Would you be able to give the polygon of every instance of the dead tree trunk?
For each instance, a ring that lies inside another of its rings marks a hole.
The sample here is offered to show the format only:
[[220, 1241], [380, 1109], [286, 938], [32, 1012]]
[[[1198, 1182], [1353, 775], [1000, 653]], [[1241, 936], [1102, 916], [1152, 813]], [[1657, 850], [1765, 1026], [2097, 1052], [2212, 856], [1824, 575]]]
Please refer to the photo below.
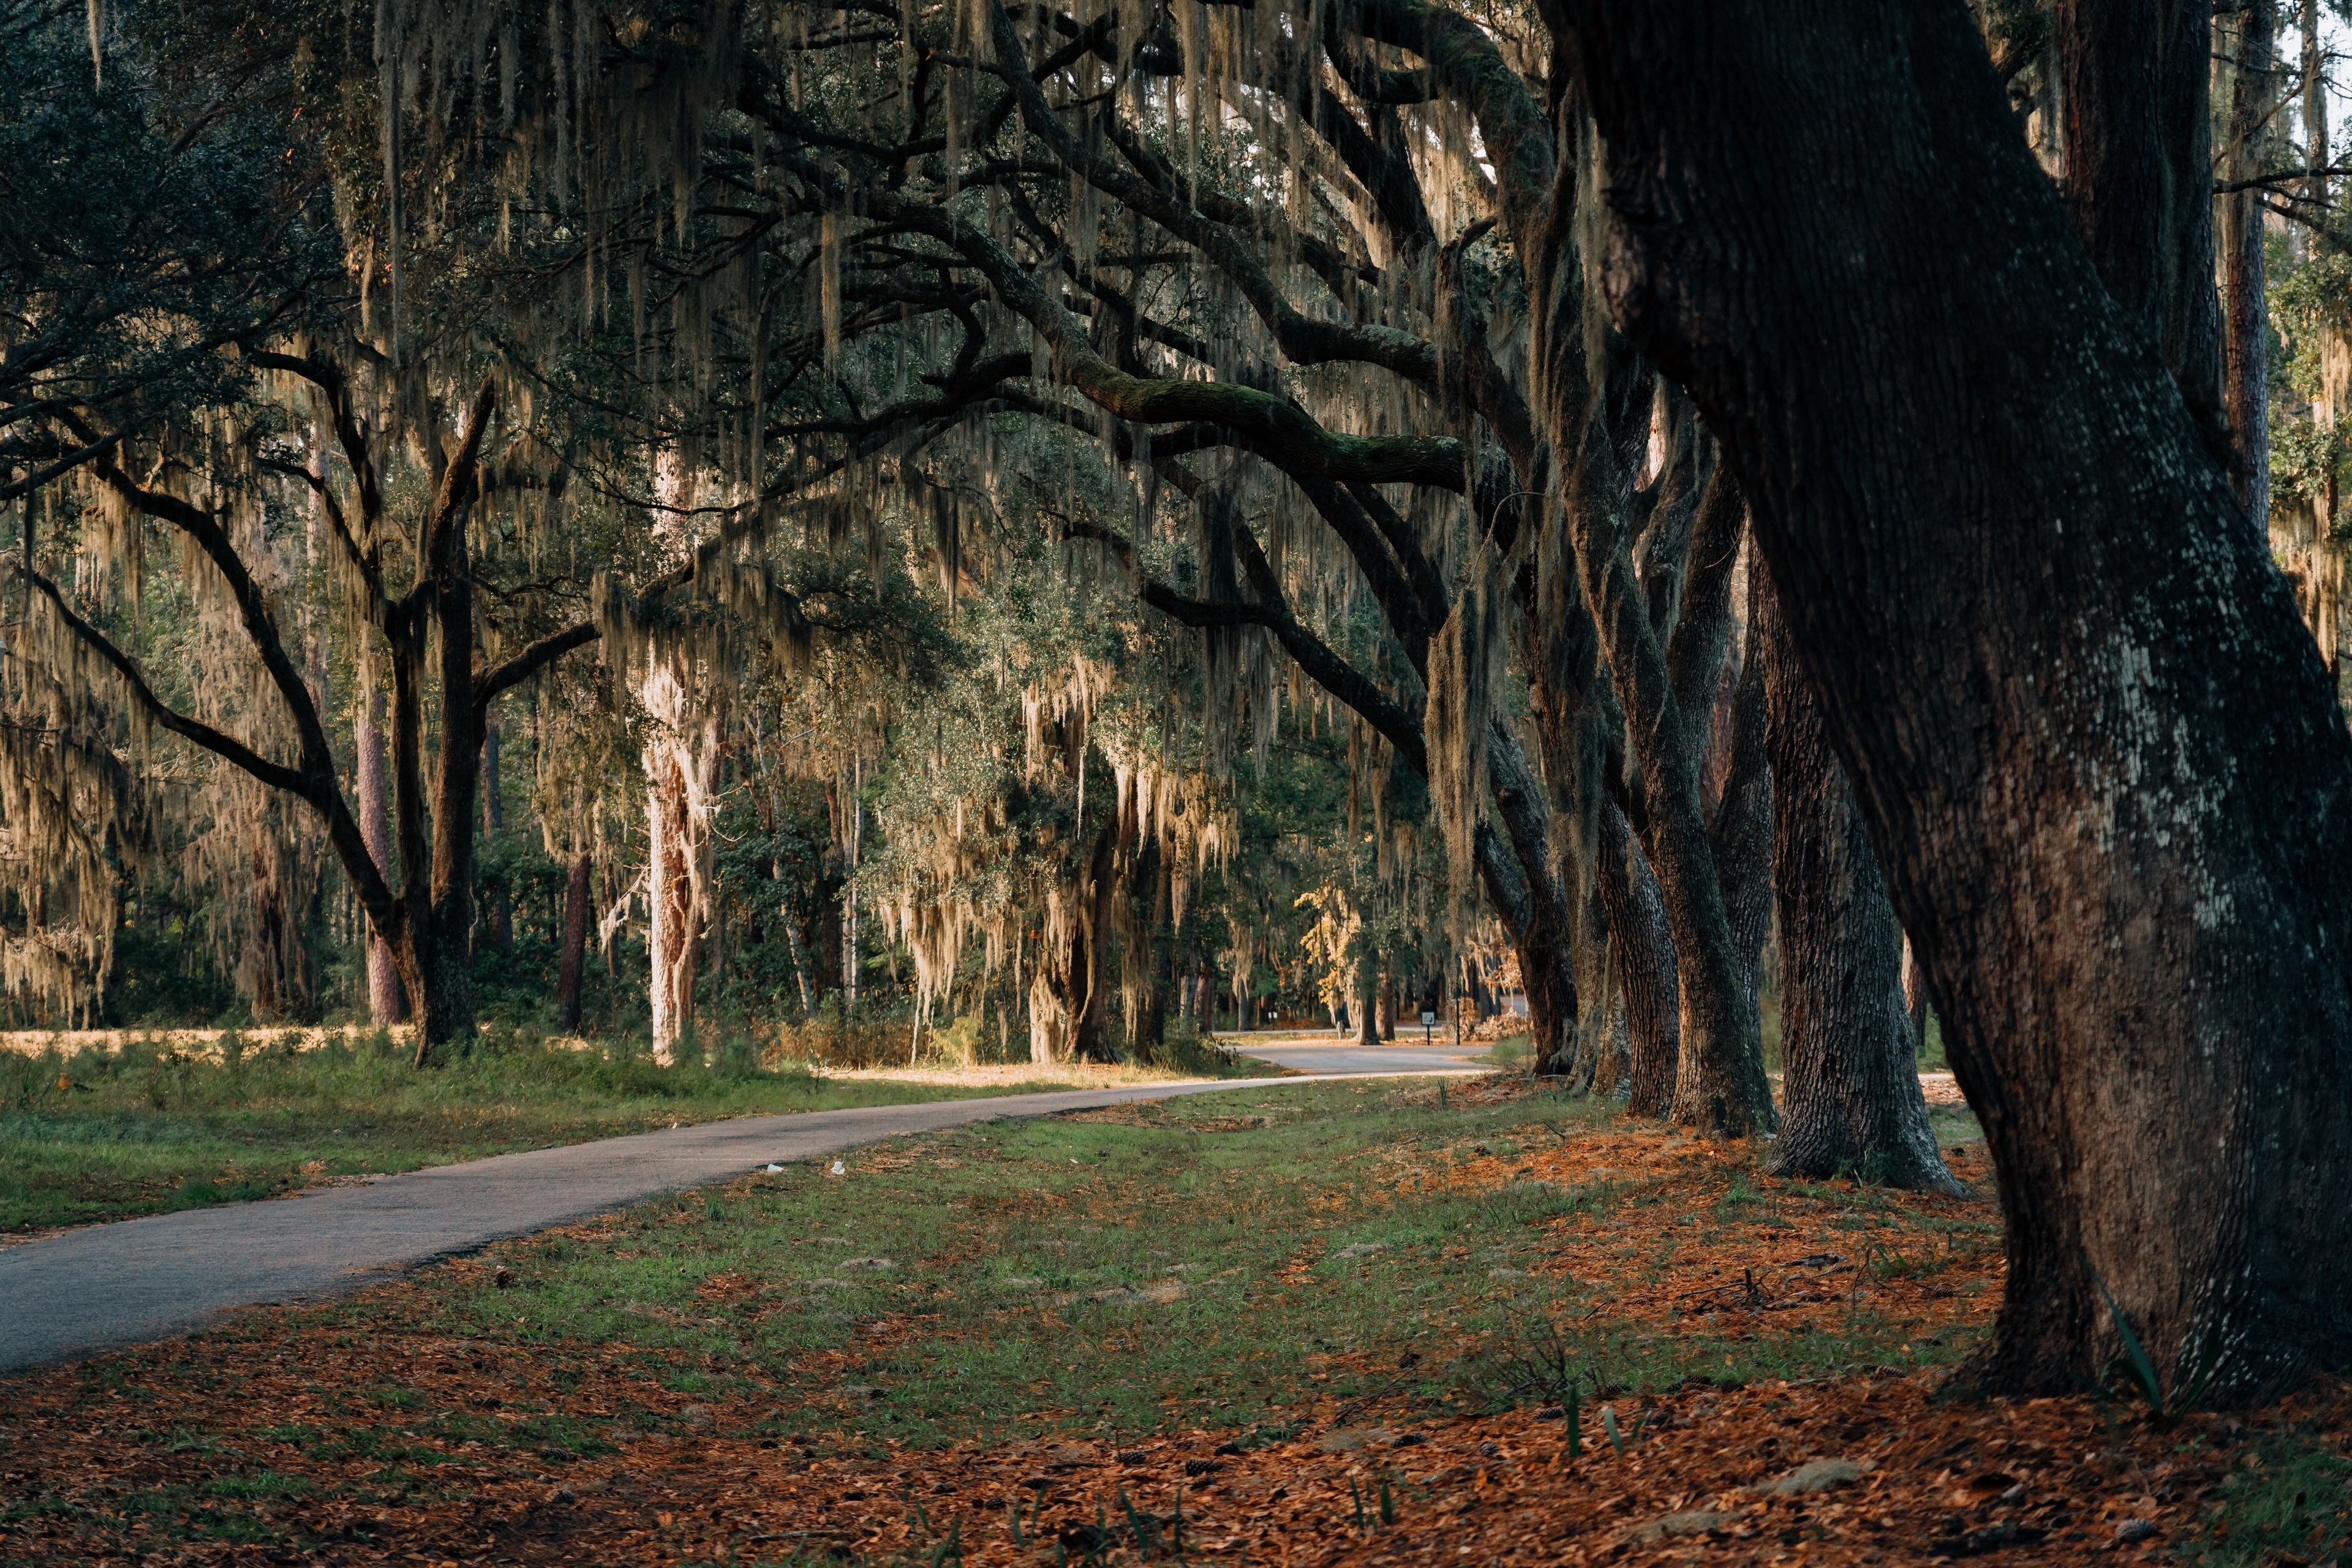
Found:
[[1897, 1187], [1954, 1193], [1961, 1190], [1942, 1160], [1927, 1117], [1901, 982], [1901, 943], [1875, 857], [1841, 768], [1829, 748], [1819, 710], [1789, 644], [1786, 627], [1768, 586], [1752, 598], [1749, 659], [1760, 671], [1768, 714], [1766, 741], [1779, 795], [1771, 819], [1771, 878], [1780, 932], [1783, 1121], [1766, 1169], [1783, 1176], [1823, 1178], [1847, 1172]]
[[2209, 1399], [2256, 1401], [2352, 1352], [2340, 1260], [2352, 1246], [2352, 1078], [2342, 1066], [2352, 998], [2341, 941], [2352, 925], [2352, 741], [2287, 590], [2148, 332], [2119, 310], [2013, 123], [1966, 8], [1833, 0], [1564, 0], [1555, 14], [1605, 148], [1602, 286], [1621, 328], [1696, 398], [1738, 472], [1796, 649], [1882, 859], [1896, 911], [1921, 948], [1948, 1053], [1997, 1162], [2010, 1261], [1997, 1331], [1969, 1369], [1981, 1388], [2020, 1395], [2072, 1390], [2121, 1352], [2109, 1293], [2171, 1387], [2221, 1346]]

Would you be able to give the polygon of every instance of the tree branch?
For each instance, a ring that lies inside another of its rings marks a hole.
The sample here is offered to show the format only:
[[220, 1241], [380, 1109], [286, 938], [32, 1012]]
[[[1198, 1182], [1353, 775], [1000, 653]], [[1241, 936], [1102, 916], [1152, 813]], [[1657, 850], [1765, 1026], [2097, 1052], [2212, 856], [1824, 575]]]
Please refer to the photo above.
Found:
[[308, 781], [300, 771], [267, 760], [234, 738], [169, 707], [157, 696], [134, 662], [101, 633], [73, 612], [52, 580], [18, 563], [14, 569], [16, 576], [41, 591], [75, 637], [106, 660], [121, 676], [142, 709], [164, 729], [181, 736], [226, 760], [268, 786], [308, 796]]

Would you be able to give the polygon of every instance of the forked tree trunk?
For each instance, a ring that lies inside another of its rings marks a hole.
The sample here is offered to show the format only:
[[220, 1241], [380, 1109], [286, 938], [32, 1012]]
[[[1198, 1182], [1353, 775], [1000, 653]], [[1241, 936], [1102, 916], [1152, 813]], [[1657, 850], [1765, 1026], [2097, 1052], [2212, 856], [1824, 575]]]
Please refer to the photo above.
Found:
[[1766, 741], [1778, 795], [1771, 824], [1771, 877], [1780, 935], [1783, 1121], [1766, 1168], [1777, 1175], [1819, 1178], [1851, 1173], [1876, 1184], [1953, 1194], [1962, 1190], [1941, 1159], [1921, 1089], [1901, 981], [1901, 944], [1876, 859], [1843, 773], [1829, 748], [1817, 708], [1768, 586], [1752, 599], [1749, 661], [1760, 668], [1768, 714]]
[[2013, 1395], [2074, 1391], [2122, 1353], [2108, 1294], [2173, 1388], [2221, 1347], [2209, 1400], [2254, 1402], [2352, 1352], [2342, 1260], [2352, 1249], [2351, 975], [2343, 956], [2352, 906], [2352, 741], [2287, 591], [2144, 324], [2116, 309], [2042, 172], [2021, 145], [1972, 19], [1956, 0], [1896, 6], [1857, 0], [1564, 0], [1555, 10], [1605, 149], [1602, 285], [1621, 328], [1696, 397], [1737, 468], [1798, 653], [1881, 857], [1896, 911], [1921, 948], [1948, 1054], [1997, 1163], [2009, 1259], [1996, 1332], [1968, 1367], [1979, 1387]]
[[588, 927], [591, 858], [583, 852], [575, 858], [568, 875], [563, 915], [557, 1001], [560, 1027], [569, 1033], [580, 1029], [585, 945]]

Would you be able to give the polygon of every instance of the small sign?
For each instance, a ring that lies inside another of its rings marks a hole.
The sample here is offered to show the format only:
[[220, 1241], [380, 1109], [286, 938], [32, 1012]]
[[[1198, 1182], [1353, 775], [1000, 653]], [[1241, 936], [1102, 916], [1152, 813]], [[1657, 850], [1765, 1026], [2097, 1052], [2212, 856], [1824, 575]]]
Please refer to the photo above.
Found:
[[1424, 1010], [1421, 1014], [1421, 1022], [1425, 1029], [1432, 1028], [1437, 1020], [1437, 1016], [1433, 1011]]

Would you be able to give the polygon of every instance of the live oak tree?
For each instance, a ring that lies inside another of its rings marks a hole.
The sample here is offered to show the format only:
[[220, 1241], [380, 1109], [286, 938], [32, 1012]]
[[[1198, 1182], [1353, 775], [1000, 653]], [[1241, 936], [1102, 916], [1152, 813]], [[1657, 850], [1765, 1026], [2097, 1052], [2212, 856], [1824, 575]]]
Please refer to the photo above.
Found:
[[[2161, 291], [2113, 292], [2009, 115], [1981, 38], [1959, 5], [1624, 6], [1595, 0], [1550, 12], [1603, 148], [1602, 281], [1615, 321], [1696, 398], [1740, 479], [1796, 650], [1880, 855], [1895, 910], [1920, 948], [1952, 1061], [1999, 1167], [2010, 1266], [1997, 1331], [1969, 1369], [1991, 1391], [2056, 1392], [2094, 1373], [2120, 1347], [2108, 1297], [2174, 1383], [2219, 1355], [2211, 1396], [2247, 1403], [2342, 1356], [2347, 1323], [2336, 1259], [2348, 1237], [2343, 1047], [2352, 1006], [2341, 947], [2352, 898], [2340, 876], [2352, 743], [2290, 598], [2167, 357]], [[2161, 233], [2161, 184], [2139, 188], [2120, 217]]]
[[[1539, 1060], [1591, 1077], [1606, 1028], [1605, 973], [1599, 808], [1613, 768], [1654, 862], [1681, 964], [1671, 992], [1679, 1026], [1676, 1112], [1721, 1133], [1769, 1125], [1772, 1111], [1758, 1054], [1751, 953], [1726, 891], [1697, 779], [1712, 724], [1679, 721], [1677, 700], [1712, 702], [1726, 641], [1718, 585], [1694, 581], [1688, 616], [1680, 602], [1704, 441], [1679, 440], [1674, 483], [1639, 484], [1655, 378], [1630, 354], [1582, 364], [1589, 317], [1579, 267], [1535, 275], [1480, 244], [1494, 224], [1480, 217], [1442, 240], [1432, 212], [1497, 205], [1531, 246], [1536, 214], [1572, 219], [1573, 190], [1554, 205], [1551, 121], [1488, 37], [1436, 9], [1377, 6], [1329, 18], [1324, 37], [1298, 37], [1273, 15], [1205, 11], [1200, 38], [1145, 17], [1081, 19], [981, 6], [935, 22], [953, 37], [811, 34], [806, 50], [747, 51], [740, 109], [766, 128], [778, 218], [815, 229], [811, 294], [827, 314], [769, 384], [805, 376], [830, 408], [776, 428], [840, 467], [896, 440], [902, 454], [953, 448], [971, 413], [1011, 413], [1101, 431], [1103, 458], [1146, 493], [1165, 485], [1192, 500], [1198, 551], [1190, 585], [1139, 575], [1143, 600], [1213, 637], [1255, 631], [1269, 637], [1431, 784], [1455, 846], [1456, 882], [1478, 881], [1517, 940]], [[866, 410], [856, 385], [819, 374], [859, 335], [923, 345], [917, 371], [938, 389]], [[1334, 654], [1295, 607], [1339, 591], [1378, 605], [1390, 639], [1371, 669]], [[850, 81], [889, 82], [899, 109], [879, 124], [826, 118]], [[1507, 650], [1535, 716], [1536, 758], [1500, 701]], [[1229, 450], [1280, 477], [1271, 495], [1236, 506]], [[1258, 167], [1216, 168], [1229, 121], [1257, 132]], [[1463, 151], [1464, 108], [1502, 114], [1485, 132], [1495, 176]], [[929, 323], [949, 315], [962, 328], [952, 365], [929, 369]], [[1517, 366], [1559, 346], [1539, 416]], [[1424, 71], [1386, 63], [1434, 29], [1446, 43]], [[1076, 531], [1131, 564], [1134, 542], [1097, 521]], [[1549, 506], [1557, 447], [1574, 453], [1570, 505]], [[1634, 545], [1675, 584], [1635, 587]], [[1292, 549], [1292, 516], [1315, 522]]]
[[[2260, 209], [2284, 204], [2324, 235], [2325, 206], [2274, 169], [2273, 13], [2231, 13], [2226, 102], [2211, 100], [2205, 12], [2117, 0], [1968, 13], [1955, 4], [1708, 7], [1549, 0], [1536, 11], [1376, 0], [1325, 7], [694, 5], [656, 12], [558, 4], [304, 17], [312, 44], [266, 30], [333, 154], [303, 195], [344, 279], [193, 344], [170, 372], [212, 377], [142, 406], [102, 374], [13, 401], [9, 483], [83, 485], [90, 555], [121, 571], [119, 516], [173, 530], [259, 694], [200, 713], [163, 702], [90, 584], [26, 557], [48, 692], [87, 697], [95, 658], [162, 724], [312, 808], [437, 1040], [464, 1033], [477, 772], [489, 701], [593, 641], [633, 725], [664, 669], [714, 799], [758, 680], [788, 681], [828, 637], [883, 644], [969, 592], [1044, 643], [1020, 596], [1066, 592], [1118, 649], [975, 667], [809, 762], [832, 787], [835, 843], [865, 844], [868, 757], [890, 766], [872, 878], [828, 873], [835, 972], [855, 989], [862, 916], [887, 912], [925, 997], [952, 998], [971, 945], [1038, 940], [1024, 997], [1034, 1049], [1103, 1049], [1113, 968], [1139, 1020], [1217, 952], [1239, 983], [1297, 903], [1229, 878], [1221, 942], [1157, 897], [1285, 723], [1337, 717], [1389, 863], [1425, 802], [1445, 895], [1423, 931], [1458, 960], [1485, 903], [1511, 935], [1544, 1068], [1728, 1138], [1784, 1128], [1780, 1159], [1944, 1184], [1917, 1098], [1895, 916], [1910, 938], [2000, 1173], [2011, 1267], [1982, 1385], [2038, 1393], [2096, 1373], [2128, 1321], [2177, 1383], [2220, 1356], [2219, 1393], [2250, 1400], [2344, 1349], [2344, 1304], [2326, 1268], [2346, 1237], [2342, 816], [2352, 761], [2329, 687], [2264, 547]], [[278, 580], [292, 508], [315, 506], [341, 605], [340, 670], [363, 647], [390, 678], [399, 883], [373, 869]], [[689, 797], [676, 856], [652, 853], [656, 960], [690, 1006], [704, 846]], [[1784, 1108], [1761, 1068], [1757, 954], [1777, 905], [1790, 1008]], [[1000, 575], [970, 545], [982, 514], [1032, 552]], [[1364, 847], [1351, 818], [1344, 848], [1311, 856], [1327, 907]], [[133, 750], [84, 745], [93, 799]], [[133, 362], [130, 342], [92, 338], [84, 366]]]

